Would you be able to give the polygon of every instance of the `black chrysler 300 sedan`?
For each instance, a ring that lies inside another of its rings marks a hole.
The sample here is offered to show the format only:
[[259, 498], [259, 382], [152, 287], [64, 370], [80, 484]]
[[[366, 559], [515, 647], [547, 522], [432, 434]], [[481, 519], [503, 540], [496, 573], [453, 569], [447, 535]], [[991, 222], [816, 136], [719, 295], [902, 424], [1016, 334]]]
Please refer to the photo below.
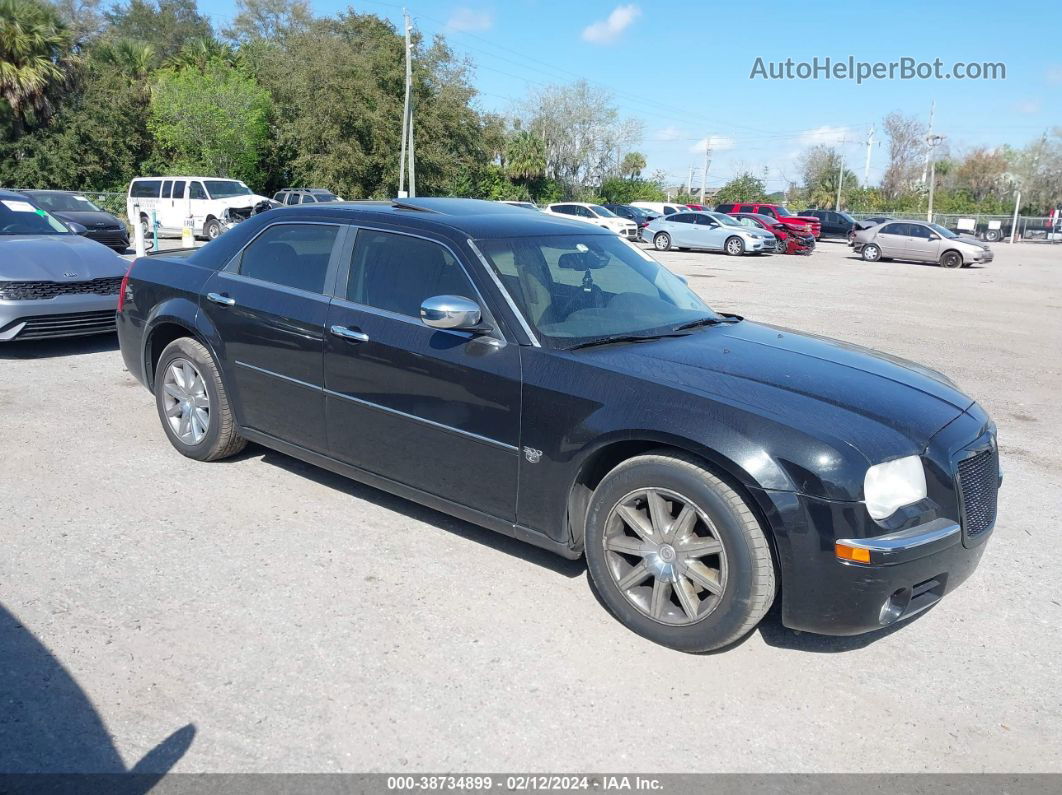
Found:
[[712, 309], [645, 252], [603, 229], [493, 203], [453, 199], [410, 199], [387, 203], [305, 205], [256, 216], [187, 258], [141, 257], [126, 276], [117, 316], [121, 347], [127, 369], [154, 392], [163, 430], [181, 454], [206, 461], [232, 455], [250, 440], [572, 558], [585, 555], [593, 583], [614, 615], [637, 633], [680, 650], [707, 650], [730, 644], [754, 627], [777, 597], [785, 625], [822, 634], [856, 634], [906, 619], [936, 602], [975, 569], [995, 521], [999, 473], [994, 424], [980, 407], [938, 372], [848, 344], [744, 320]]

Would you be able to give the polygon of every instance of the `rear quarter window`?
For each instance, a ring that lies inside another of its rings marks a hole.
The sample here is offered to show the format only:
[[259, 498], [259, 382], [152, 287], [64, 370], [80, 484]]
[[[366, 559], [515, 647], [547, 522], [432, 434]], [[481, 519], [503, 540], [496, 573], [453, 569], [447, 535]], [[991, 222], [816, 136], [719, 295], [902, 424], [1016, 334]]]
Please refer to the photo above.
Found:
[[133, 182], [130, 189], [130, 197], [135, 198], [159, 198], [161, 185], [161, 180], [143, 180]]

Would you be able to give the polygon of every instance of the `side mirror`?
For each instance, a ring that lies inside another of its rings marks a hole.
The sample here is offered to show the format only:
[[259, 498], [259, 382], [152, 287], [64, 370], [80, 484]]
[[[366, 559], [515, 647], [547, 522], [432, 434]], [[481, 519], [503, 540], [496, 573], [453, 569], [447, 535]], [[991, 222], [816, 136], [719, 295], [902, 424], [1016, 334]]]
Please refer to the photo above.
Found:
[[483, 330], [480, 326], [482, 316], [480, 308], [476, 302], [462, 296], [446, 295], [441, 295], [425, 299], [420, 308], [420, 316], [425, 325], [433, 328], [459, 330]]
[[83, 235], [87, 231], [87, 227], [79, 223], [70, 221], [65, 224], [73, 234], [79, 235]]
[[940, 238], [939, 234], [934, 233], [930, 233], [929, 238], [929, 240], [939, 240]]
[[721, 225], [717, 222], [718, 221], [710, 220], [707, 225], [710, 228], [717, 228]]

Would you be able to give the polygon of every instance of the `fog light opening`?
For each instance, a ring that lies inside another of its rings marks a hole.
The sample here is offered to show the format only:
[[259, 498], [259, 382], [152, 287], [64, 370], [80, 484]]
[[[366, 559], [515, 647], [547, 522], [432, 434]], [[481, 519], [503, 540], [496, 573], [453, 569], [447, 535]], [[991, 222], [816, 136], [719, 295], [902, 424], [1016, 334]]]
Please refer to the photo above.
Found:
[[911, 590], [908, 588], [901, 588], [893, 592], [883, 604], [879, 617], [879, 623], [883, 626], [893, 623], [900, 618], [909, 605], [911, 598]]

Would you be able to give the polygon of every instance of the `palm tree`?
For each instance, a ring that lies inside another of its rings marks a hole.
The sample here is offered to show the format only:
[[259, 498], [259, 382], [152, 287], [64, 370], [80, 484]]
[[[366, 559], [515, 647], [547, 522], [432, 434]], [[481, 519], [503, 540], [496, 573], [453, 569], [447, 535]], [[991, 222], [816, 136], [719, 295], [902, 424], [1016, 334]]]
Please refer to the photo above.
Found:
[[620, 174], [633, 179], [639, 176], [642, 170], [646, 168], [647, 163], [644, 155], [638, 152], [630, 152], [624, 157], [620, 167]]
[[188, 67], [195, 68], [203, 71], [210, 62], [217, 61], [234, 65], [236, 60], [235, 51], [228, 45], [211, 38], [199, 37], [186, 42], [179, 51], [167, 59], [166, 66], [178, 69]]
[[46, 89], [66, 78], [64, 68], [73, 43], [73, 37], [67, 28], [63, 25], [52, 7], [36, 0], [0, 0], [0, 97], [9, 105], [16, 133], [21, 131], [26, 121], [48, 117], [50, 110]]
[[518, 131], [509, 139], [506, 149], [506, 171], [509, 177], [515, 179], [530, 180], [541, 176], [546, 172], [547, 162], [545, 142], [538, 136], [528, 131]]
[[124, 38], [97, 44], [92, 51], [92, 59], [100, 63], [111, 67], [133, 81], [143, 80], [155, 65], [156, 55], [152, 45]]

